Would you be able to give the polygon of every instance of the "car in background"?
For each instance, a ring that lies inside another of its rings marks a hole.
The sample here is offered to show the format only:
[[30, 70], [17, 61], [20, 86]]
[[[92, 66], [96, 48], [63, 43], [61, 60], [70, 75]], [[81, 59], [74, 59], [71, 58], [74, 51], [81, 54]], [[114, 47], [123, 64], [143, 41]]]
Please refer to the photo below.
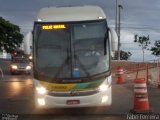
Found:
[[31, 64], [28, 58], [27, 58], [23, 56], [19, 56], [21, 57], [16, 57], [12, 58], [12, 60], [10, 66], [10, 72], [11, 74], [24, 73], [30, 74], [31, 72]]
[[14, 49], [11, 53], [11, 58], [13, 59], [17, 57], [21, 57], [25, 56], [25, 54], [23, 50], [16, 48], [18, 49]]

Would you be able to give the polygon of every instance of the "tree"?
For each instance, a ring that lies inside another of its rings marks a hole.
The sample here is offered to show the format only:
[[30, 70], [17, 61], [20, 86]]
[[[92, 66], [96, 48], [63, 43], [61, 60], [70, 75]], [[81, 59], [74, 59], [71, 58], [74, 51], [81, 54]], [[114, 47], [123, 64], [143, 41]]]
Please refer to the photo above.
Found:
[[16, 48], [20, 47], [20, 43], [21, 44], [23, 39], [23, 35], [20, 33], [20, 29], [19, 26], [13, 24], [8, 21], [7, 21], [1, 17], [0, 18], [0, 51], [1, 51], [5, 50], [7, 53], [11, 53], [13, 49], [14, 50]]
[[[132, 55], [131, 52], [122, 51], [121, 49], [120, 54], [120, 59], [123, 60], [128, 60], [131, 56]], [[116, 51], [115, 56], [116, 59], [118, 55], [118, 51]]]
[[126, 52], [121, 50], [120, 52], [120, 56], [121, 60], [128, 60], [131, 56], [132, 55], [131, 52]]
[[146, 36], [141, 36], [135, 35], [135, 39], [134, 42], [139, 44], [139, 47], [141, 47], [143, 55], [143, 62], [144, 60], [144, 54], [145, 50], [149, 50], [148, 45], [151, 44], [149, 37], [149, 34], [146, 38]]
[[156, 56], [160, 56], [160, 40], [157, 40], [156, 42], [155, 40], [154, 47], [151, 47], [152, 54]]

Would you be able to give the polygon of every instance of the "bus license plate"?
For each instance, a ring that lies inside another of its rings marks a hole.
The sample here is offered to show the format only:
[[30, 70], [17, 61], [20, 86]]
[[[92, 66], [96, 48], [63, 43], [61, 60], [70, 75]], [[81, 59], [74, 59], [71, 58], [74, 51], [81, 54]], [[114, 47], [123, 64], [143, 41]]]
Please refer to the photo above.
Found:
[[71, 105], [76, 104], [80, 104], [80, 100], [68, 100], [67, 99], [66, 104]]

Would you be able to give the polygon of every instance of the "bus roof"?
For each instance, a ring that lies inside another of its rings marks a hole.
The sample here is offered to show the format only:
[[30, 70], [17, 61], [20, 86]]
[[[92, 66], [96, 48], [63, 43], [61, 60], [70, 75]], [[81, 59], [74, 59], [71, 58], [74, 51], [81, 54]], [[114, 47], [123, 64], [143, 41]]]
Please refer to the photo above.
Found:
[[101, 8], [97, 6], [79, 6], [73, 7], [74, 6], [70, 7], [54, 7], [42, 8], [39, 13], [37, 17], [37, 21], [48, 22], [59, 22], [76, 21], [80, 21], [95, 20], [104, 19], [106, 18], [105, 14]]

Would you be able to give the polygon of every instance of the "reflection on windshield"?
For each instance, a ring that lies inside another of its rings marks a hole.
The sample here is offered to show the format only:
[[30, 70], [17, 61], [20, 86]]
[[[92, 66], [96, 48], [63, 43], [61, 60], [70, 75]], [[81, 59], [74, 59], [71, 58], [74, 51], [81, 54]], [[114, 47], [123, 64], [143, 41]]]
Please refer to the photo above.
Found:
[[[76, 24], [70, 23], [67, 24], [65, 29], [47, 30], [42, 30], [41, 28], [42, 24], [36, 24], [38, 25], [34, 28], [36, 29], [35, 36], [36, 48], [37, 48], [35, 52], [36, 54], [35, 69], [37, 72], [37, 74], [39, 74], [47, 76], [50, 78], [62, 78], [83, 77], [88, 77], [93, 75], [102, 73], [108, 71], [109, 67], [109, 54], [104, 55], [104, 41], [106, 30], [106, 26], [105, 21], [99, 21], [101, 22], [96, 22], [88, 23], [90, 22]], [[107, 49], [108, 51], [108, 47], [107, 45]]]
[[[70, 75], [69, 64], [65, 64], [65, 66], [62, 64], [66, 63], [67, 56], [69, 56], [69, 43], [70, 45], [69, 36], [67, 31], [66, 29], [64, 30], [46, 31], [41, 32], [39, 36], [39, 38], [37, 42], [38, 43], [37, 46], [37, 66], [39, 72], [46, 75], [46, 74], [51, 77], [55, 77], [58, 73], [58, 69], [62, 69], [60, 68], [63, 67], [63, 71], [62, 70], [60, 76], [63, 77], [70, 77]], [[62, 72], [64, 71], [66, 71], [66, 72]]]
[[85, 76], [85, 74], [83, 70], [82, 69], [82, 68], [78, 62], [78, 61], [82, 63], [83, 65], [91, 75], [101, 73], [108, 70], [108, 60], [106, 59], [109, 59], [107, 55], [104, 56], [104, 49], [103, 45], [104, 41], [103, 38], [98, 38], [100, 39], [95, 39], [89, 40], [91, 39], [85, 40], [81, 40], [75, 43], [75, 52], [76, 56], [80, 59], [78, 60], [75, 59], [76, 68], [77, 66], [80, 70], [81, 76]]

